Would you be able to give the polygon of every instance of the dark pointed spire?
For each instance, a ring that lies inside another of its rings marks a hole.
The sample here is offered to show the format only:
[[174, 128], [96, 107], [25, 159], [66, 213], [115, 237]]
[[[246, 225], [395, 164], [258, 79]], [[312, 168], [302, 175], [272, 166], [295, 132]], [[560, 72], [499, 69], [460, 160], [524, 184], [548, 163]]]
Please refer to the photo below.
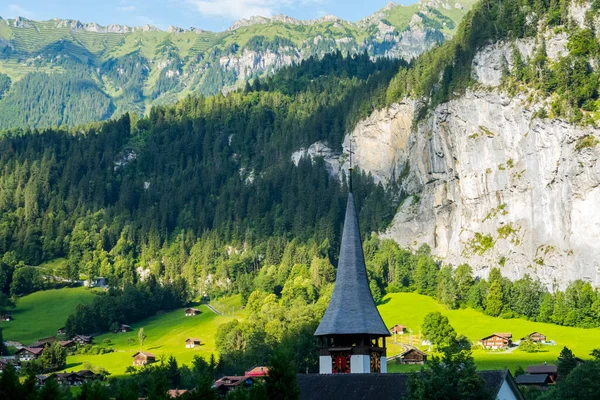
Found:
[[335, 285], [328, 307], [322, 320], [314, 336], [345, 334], [367, 334], [385, 336], [390, 335], [378, 311], [370, 290], [364, 258], [353, 194], [350, 192], [348, 199]]

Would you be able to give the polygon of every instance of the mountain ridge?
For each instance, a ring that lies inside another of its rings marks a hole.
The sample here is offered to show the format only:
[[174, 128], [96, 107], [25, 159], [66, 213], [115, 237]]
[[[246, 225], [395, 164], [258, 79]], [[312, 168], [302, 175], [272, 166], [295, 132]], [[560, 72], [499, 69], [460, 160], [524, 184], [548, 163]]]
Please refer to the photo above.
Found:
[[[235, 90], [258, 77], [264, 78], [287, 66], [296, 65], [311, 57], [320, 57], [336, 51], [351, 55], [366, 52], [373, 58], [381, 57], [410, 59], [453, 36], [459, 21], [473, 4], [473, 0], [461, 0], [462, 8], [451, 7], [446, 3], [421, 2], [406, 6], [390, 4], [375, 13], [357, 22], [345, 21], [336, 17], [324, 17], [316, 20], [300, 21], [287, 16], [263, 17], [239, 21], [226, 32], [210, 32], [198, 28], [184, 29], [173, 26], [164, 31], [150, 25], [135, 27], [113, 24], [106, 26], [69, 19], [54, 19], [40, 22], [22, 18], [0, 19], [0, 129], [20, 127], [38, 128], [66, 125], [71, 126], [119, 116], [127, 112], [146, 114], [154, 106], [171, 104], [188, 95], [208, 95]], [[87, 97], [78, 91], [83, 87], [92, 88], [93, 95], [83, 107], [63, 107], [71, 98]], [[49, 97], [51, 91], [65, 94], [57, 100]], [[46, 104], [57, 103], [49, 114]], [[10, 83], [3, 90], [2, 81]], [[100, 113], [95, 108], [109, 111]]]

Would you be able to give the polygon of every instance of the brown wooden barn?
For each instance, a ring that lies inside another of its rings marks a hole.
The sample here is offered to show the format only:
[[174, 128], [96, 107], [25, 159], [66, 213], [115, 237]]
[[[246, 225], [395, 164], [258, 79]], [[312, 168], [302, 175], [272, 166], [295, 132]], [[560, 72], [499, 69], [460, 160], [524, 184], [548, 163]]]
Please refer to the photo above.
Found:
[[407, 328], [406, 326], [398, 324], [397, 324], [390, 328], [390, 333], [393, 334], [403, 334], [406, 332]]
[[135, 353], [133, 356], [133, 366], [141, 366], [152, 363], [156, 361], [156, 357], [151, 353], [142, 351]]
[[190, 316], [194, 316], [200, 314], [201, 312], [200, 310], [193, 308], [187, 308], [185, 311], [185, 315], [186, 317]]
[[500, 349], [509, 347], [512, 343], [512, 333], [495, 333], [485, 337], [479, 340], [482, 346], [487, 349]]
[[187, 339], [186, 340], [186, 348], [193, 348], [201, 345], [201, 340], [198, 338], [189, 338]]
[[420, 350], [414, 347], [412, 347], [407, 349], [407, 350], [400, 354], [400, 364], [424, 364], [427, 360], [427, 354]]

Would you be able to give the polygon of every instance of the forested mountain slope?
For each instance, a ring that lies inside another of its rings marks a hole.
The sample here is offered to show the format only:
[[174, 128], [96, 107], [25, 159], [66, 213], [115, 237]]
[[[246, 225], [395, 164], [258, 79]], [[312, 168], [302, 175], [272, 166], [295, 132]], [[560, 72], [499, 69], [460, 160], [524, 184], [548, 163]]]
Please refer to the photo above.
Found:
[[0, 100], [0, 129], [22, 126], [35, 127], [68, 126], [100, 120], [133, 111], [139, 114], [148, 112], [151, 105], [172, 104], [189, 94], [209, 95], [239, 87], [259, 76], [269, 75], [284, 66], [295, 64], [311, 56], [322, 56], [337, 50], [352, 54], [367, 52], [372, 56], [410, 59], [452, 36], [458, 24], [474, 1], [462, 0], [455, 2], [424, 1], [408, 6], [390, 4], [375, 14], [355, 23], [328, 16], [312, 21], [301, 21], [285, 16], [278, 16], [270, 19], [259, 17], [238, 21], [228, 31], [216, 33], [195, 28], [185, 29], [173, 27], [163, 32], [152, 26], [134, 27], [111, 25], [107, 27], [71, 20], [33, 21], [21, 18], [0, 21]]
[[[59, 274], [75, 279], [83, 272], [90, 276], [109, 276], [117, 282], [134, 282], [147, 270], [159, 277], [174, 278], [186, 273], [190, 284], [196, 285], [199, 277], [236, 281], [239, 274], [224, 267], [208, 249], [221, 249], [227, 243], [241, 249], [276, 240], [271, 245], [280, 248], [291, 241], [329, 243], [331, 255], [335, 253], [348, 188], [326, 172], [320, 161], [301, 160], [296, 167], [290, 157], [294, 149], [322, 139], [340, 149], [343, 135], [358, 119], [384, 103], [387, 84], [402, 63], [383, 59], [373, 64], [366, 55], [346, 58], [337, 52], [318, 61], [311, 59], [299, 66], [282, 70], [271, 79], [246, 90], [223, 96], [188, 98], [173, 106], [155, 107], [147, 118], [135, 120], [126, 115], [117, 120], [78, 128], [74, 131], [50, 130], [10, 134], [0, 139], [0, 253], [9, 252], [27, 265], [66, 256], [69, 262]], [[357, 173], [355, 187], [365, 232], [382, 230], [391, 219], [398, 199], [374, 184], [371, 178]], [[210, 265], [183, 261], [196, 244], [197, 252], [209, 251]], [[176, 255], [163, 263], [162, 254], [172, 243]], [[248, 273], [256, 267], [257, 259], [244, 266]], [[216, 266], [224, 269], [214, 277]], [[264, 257], [262, 250], [252, 257]], [[209, 268], [203, 273], [196, 268]]]
[[358, 165], [384, 183], [402, 177], [402, 187], [411, 196], [402, 205], [386, 235], [406, 247], [416, 248], [425, 243], [446, 263], [471, 265], [479, 275], [486, 276], [492, 267], [499, 267], [504, 275], [516, 280], [526, 274], [537, 277], [549, 287], [565, 287], [570, 281], [581, 279], [600, 286], [600, 216], [595, 210], [600, 201], [599, 97], [600, 25], [599, 3], [595, 1], [551, 1], [505, 0], [500, 2], [484, 1], [473, 8], [453, 40], [419, 58], [412, 68], [402, 70], [392, 82], [387, 94], [388, 107], [378, 111], [359, 123], [352, 134]]

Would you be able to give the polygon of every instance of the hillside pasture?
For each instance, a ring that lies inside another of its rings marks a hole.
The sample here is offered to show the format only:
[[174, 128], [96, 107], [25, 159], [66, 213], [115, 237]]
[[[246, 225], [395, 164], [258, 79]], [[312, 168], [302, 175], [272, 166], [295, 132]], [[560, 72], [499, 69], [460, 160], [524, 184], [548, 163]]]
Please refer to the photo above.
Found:
[[[85, 354], [79, 354], [68, 357], [66, 370], [75, 371], [88, 368], [86, 364], [96, 367], [102, 367], [115, 376], [124, 375], [126, 368], [132, 364], [132, 355], [141, 349], [138, 340], [138, 330], [143, 327], [147, 337], [142, 349], [152, 353], [159, 359], [166, 359], [171, 355], [175, 356], [179, 364], [189, 364], [196, 355], [207, 358], [213, 353], [216, 353], [215, 342], [216, 332], [219, 326], [232, 320], [234, 318], [217, 315], [203, 305], [198, 307], [202, 313], [192, 317], [186, 317], [183, 308], [160, 314], [131, 325], [133, 331], [124, 333], [108, 333], [100, 335], [94, 338], [94, 344], [114, 350], [114, 352], [101, 355]], [[200, 338], [201, 346], [189, 349], [184, 346], [186, 338]]]
[[14, 319], [9, 322], [0, 322], [0, 326], [5, 340], [17, 341], [27, 345], [41, 338], [57, 335], [57, 330], [64, 326], [69, 315], [74, 312], [78, 304], [90, 304], [94, 296], [93, 290], [80, 287], [78, 288], [67, 288], [37, 292], [20, 298], [15, 309], [12, 313]]
[[[447, 316], [451, 324], [458, 333], [467, 336], [470, 341], [476, 345], [478, 340], [495, 332], [512, 332], [514, 342], [535, 331], [543, 333], [548, 339], [556, 342], [555, 346], [543, 346], [540, 352], [529, 353], [516, 349], [509, 351], [492, 351], [476, 348], [473, 353], [478, 369], [501, 369], [508, 368], [513, 371], [519, 365], [524, 367], [545, 362], [554, 364], [561, 350], [565, 346], [569, 347], [575, 355], [586, 360], [592, 350], [599, 347], [600, 328], [590, 329], [567, 327], [518, 319], [503, 319], [488, 316], [472, 309], [449, 310], [432, 298], [414, 293], [397, 293], [386, 296], [383, 304], [378, 308], [388, 328], [398, 323], [404, 325], [411, 329], [415, 338], [419, 335], [420, 328], [426, 314], [438, 311]], [[394, 372], [414, 370], [415, 366], [405, 366], [391, 363], [389, 369]], [[400, 346], [394, 346], [392, 337], [388, 342], [388, 357], [402, 350]], [[403, 334], [402, 343], [407, 343], [409, 334]]]

